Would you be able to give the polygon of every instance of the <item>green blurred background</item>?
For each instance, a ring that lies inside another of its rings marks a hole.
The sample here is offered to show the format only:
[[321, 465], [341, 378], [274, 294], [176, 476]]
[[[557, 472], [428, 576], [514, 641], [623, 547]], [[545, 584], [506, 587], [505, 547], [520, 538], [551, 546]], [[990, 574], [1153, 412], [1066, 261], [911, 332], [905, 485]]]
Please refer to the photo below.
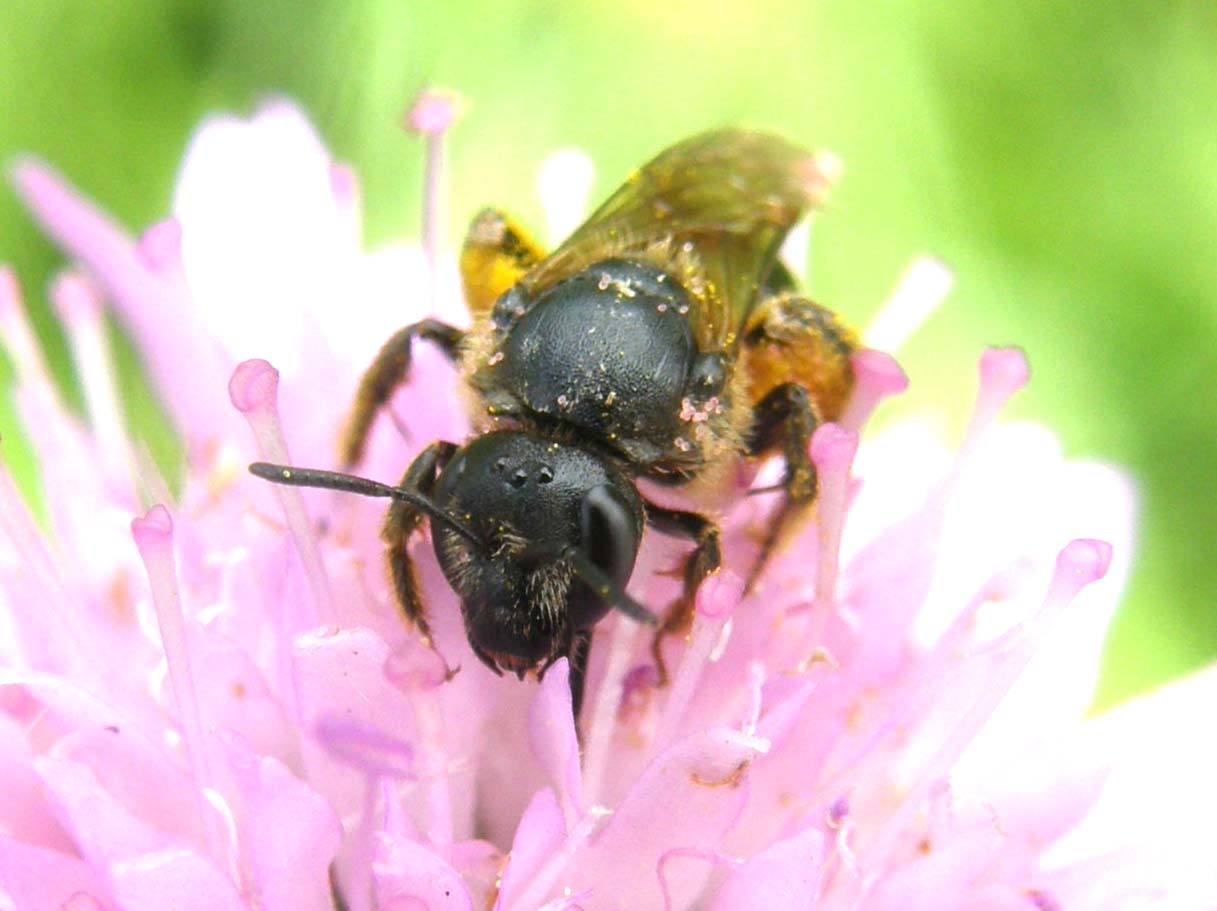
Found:
[[[982, 344], [1018, 342], [1029, 351], [1035, 378], [1012, 411], [1053, 424], [1069, 454], [1124, 465], [1140, 488], [1139, 558], [1110, 645], [1101, 702], [1114, 700], [1200, 664], [1217, 652], [1213, 510], [1217, 484], [1217, 397], [1210, 391], [1217, 353], [1217, 4], [1210, 2], [1034, 2], [1001, 5], [987, 0], [811, 2], [680, 0], [608, 3], [219, 0], [2, 0], [0, 18], [0, 156], [29, 150], [49, 159], [134, 231], [165, 214], [185, 140], [201, 116], [215, 109], [246, 110], [267, 92], [283, 93], [302, 101], [336, 155], [353, 163], [363, 179], [370, 241], [417, 232], [421, 158], [416, 143], [396, 128], [406, 100], [428, 81], [457, 88], [473, 103], [451, 144], [454, 230], [480, 205], [493, 202], [540, 226], [532, 178], [540, 158], [558, 145], [582, 145], [599, 163], [599, 195], [662, 145], [698, 129], [727, 122], [770, 127], [843, 156], [848, 174], [817, 229], [813, 265], [817, 295], [859, 323], [866, 320], [912, 254], [933, 250], [957, 271], [957, 291], [901, 357], [914, 381], [909, 402], [954, 402], [958, 420], [972, 393], [974, 359]], [[45, 344], [62, 355], [63, 342], [46, 309], [43, 286], [60, 261], [5, 189], [0, 192], [0, 258], [17, 268]], [[5, 400], [0, 409], [6, 456], [27, 478], [30, 467]], [[74, 379], [61, 355], [55, 366], [69, 390]], [[124, 385], [146, 403], [131, 375]]]

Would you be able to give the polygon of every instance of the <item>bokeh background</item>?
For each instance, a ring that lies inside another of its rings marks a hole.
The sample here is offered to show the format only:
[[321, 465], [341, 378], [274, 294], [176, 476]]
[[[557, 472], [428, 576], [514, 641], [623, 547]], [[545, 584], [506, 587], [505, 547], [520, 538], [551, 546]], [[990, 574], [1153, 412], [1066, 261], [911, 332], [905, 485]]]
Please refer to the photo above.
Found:
[[[957, 272], [957, 290], [901, 357], [913, 381], [907, 405], [938, 403], [958, 422], [973, 392], [975, 355], [984, 343], [1020, 343], [1030, 354], [1034, 381], [1011, 410], [1053, 424], [1068, 455], [1121, 464], [1140, 490], [1139, 556], [1112, 638], [1099, 702], [1110, 702], [1202, 663], [1217, 652], [1217, 532], [1217, 445], [1217, 5], [1208, 0], [994, 3], [989, 0], [830, 2], [691, 0], [591, 2], [322, 0], [2, 0], [0, 9], [0, 157], [30, 151], [47, 158], [134, 231], [166, 213], [177, 163], [193, 126], [210, 110], [247, 110], [270, 92], [301, 101], [336, 155], [353, 163], [364, 181], [369, 242], [417, 233], [421, 158], [417, 142], [396, 128], [407, 99], [426, 82], [456, 87], [472, 104], [450, 143], [453, 239], [475, 208], [493, 201], [540, 227], [533, 177], [542, 157], [557, 146], [582, 145], [599, 163], [599, 195], [661, 146], [695, 130], [728, 122], [768, 127], [842, 155], [848, 174], [816, 227], [812, 269], [816, 295], [859, 323], [867, 320], [912, 254], [933, 250]], [[75, 384], [42, 289], [61, 262], [5, 189], [0, 189], [0, 260], [16, 267], [65, 389]], [[139, 426], [161, 453], [173, 448], [128, 355], [123, 381]], [[27, 481], [33, 470], [4, 395], [0, 410], [5, 457]]]

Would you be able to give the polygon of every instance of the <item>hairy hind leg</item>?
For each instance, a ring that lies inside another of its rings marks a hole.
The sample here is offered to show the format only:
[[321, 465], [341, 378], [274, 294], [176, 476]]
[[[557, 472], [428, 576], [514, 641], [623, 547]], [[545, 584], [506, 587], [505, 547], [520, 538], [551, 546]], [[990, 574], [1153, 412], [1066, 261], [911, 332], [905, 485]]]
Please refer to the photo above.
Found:
[[344, 466], [349, 468], [361, 462], [374, 420], [398, 388], [407, 380], [411, 361], [411, 348], [416, 337], [435, 343], [451, 361], [456, 362], [465, 332], [435, 319], [426, 319], [399, 330], [382, 347], [362, 376], [348, 422], [342, 437], [340, 453]]
[[657, 671], [659, 685], [666, 685], [668, 674], [662, 651], [663, 640], [672, 635], [684, 633], [690, 627], [695, 607], [697, 590], [706, 577], [718, 571], [722, 562], [719, 526], [712, 520], [700, 514], [667, 509], [647, 502], [646, 507], [646, 522], [662, 532], [682, 536], [692, 540], [696, 546], [686, 559], [681, 573], [683, 581], [681, 594], [664, 610], [659, 627], [654, 634], [651, 649]]
[[853, 388], [854, 377], [850, 356], [860, 343], [857, 335], [828, 308], [784, 290], [761, 301], [745, 327], [741, 357], [749, 376], [753, 407], [753, 424], [746, 441], [746, 454], [756, 457], [779, 450], [787, 468], [780, 486], [784, 499], [768, 526], [757, 558], [747, 577], [747, 590], [751, 590], [768, 562], [784, 540], [808, 514], [816, 495], [816, 473], [809, 454], [810, 437], [822, 420], [835, 420], [843, 409]]
[[745, 592], [751, 591], [766, 565], [780, 544], [805, 517], [815, 499], [817, 488], [816, 471], [809, 452], [811, 435], [819, 424], [805, 388], [790, 382], [774, 388], [754, 409], [754, 423], [748, 450], [755, 456], [779, 447], [787, 466], [781, 485], [783, 499], [776, 513], [770, 520], [757, 557], [746, 579]]

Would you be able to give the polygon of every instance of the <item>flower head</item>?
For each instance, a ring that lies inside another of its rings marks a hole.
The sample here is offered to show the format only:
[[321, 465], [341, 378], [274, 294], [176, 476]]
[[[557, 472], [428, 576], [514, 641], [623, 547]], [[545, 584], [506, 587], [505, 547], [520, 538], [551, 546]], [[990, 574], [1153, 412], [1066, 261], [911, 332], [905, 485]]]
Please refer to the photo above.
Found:
[[[425, 644], [400, 616], [380, 558], [381, 502], [324, 491], [271, 487], [243, 470], [253, 459], [326, 466], [360, 371], [391, 331], [420, 317], [446, 265], [441, 250], [361, 250], [357, 183], [291, 105], [275, 102], [247, 121], [216, 117], [198, 130], [180, 174], [173, 216], [132, 240], [41, 163], [18, 163], [14, 183], [37, 218], [80, 265], [51, 287], [87, 393], [87, 422], [63, 406], [25, 323], [13, 275], [0, 272], [0, 334], [16, 366], [20, 409], [39, 456], [48, 527], [41, 529], [5, 474], [0, 479], [0, 792], [0, 908], [365, 909], [867, 908], [1211, 908], [1217, 889], [1188, 813], [1215, 809], [1202, 780], [1214, 751], [1187, 728], [1217, 687], [1212, 671], [1096, 721], [1082, 721], [1131, 544], [1131, 492], [1114, 470], [1064, 461], [1047, 430], [996, 421], [1003, 402], [1028, 379], [1019, 351], [985, 353], [972, 423], [953, 454], [920, 419], [859, 439], [870, 411], [906, 382], [892, 358], [867, 350], [854, 360], [860, 387], [841, 424], [821, 427], [811, 443], [822, 485], [817, 516], [746, 595], [741, 579], [772, 502], [736, 491], [722, 503], [728, 569], [702, 586], [688, 638], [670, 647], [671, 681], [658, 687], [644, 633], [616, 615], [598, 626], [580, 737], [562, 660], [538, 682], [495, 678], [471, 654], [453, 597], [424, 541], [414, 551], [435, 640]], [[428, 441], [466, 439], [453, 369], [421, 345], [411, 379], [373, 433], [363, 472], [391, 482]], [[125, 431], [102, 332], [101, 309], [109, 306], [134, 339], [185, 447], [185, 475], [176, 495]], [[672, 598], [674, 541], [647, 539], [630, 591], [649, 605]], [[919, 265], [896, 298], [920, 304], [944, 288], [941, 267]], [[889, 346], [906, 330], [891, 310], [873, 330]], [[415, 126], [432, 136], [448, 116]]]

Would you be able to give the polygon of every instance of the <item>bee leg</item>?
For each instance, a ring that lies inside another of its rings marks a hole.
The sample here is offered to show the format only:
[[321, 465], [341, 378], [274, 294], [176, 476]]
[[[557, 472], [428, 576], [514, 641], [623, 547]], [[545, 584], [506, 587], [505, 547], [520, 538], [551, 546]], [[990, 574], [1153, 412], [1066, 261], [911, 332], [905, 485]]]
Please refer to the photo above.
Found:
[[815, 498], [817, 489], [817, 475], [809, 453], [811, 435], [820, 423], [806, 390], [798, 383], [786, 383], [776, 387], [753, 408], [754, 422], [748, 442], [749, 455], [759, 455], [780, 446], [786, 465], [786, 471], [781, 485], [783, 501], [769, 523], [757, 557], [746, 581], [745, 593], [750, 592], [778, 545], [805, 515]]
[[667, 685], [668, 673], [662, 651], [662, 644], [666, 637], [685, 632], [691, 624], [697, 590], [704, 579], [718, 570], [722, 562], [719, 527], [712, 519], [697, 513], [668, 509], [646, 502], [646, 520], [651, 526], [664, 533], [687, 537], [695, 542], [695, 547], [686, 559], [683, 570], [683, 588], [680, 596], [668, 606], [654, 635], [651, 650], [656, 666], [659, 686]]
[[[409, 551], [409, 539], [424, 518], [423, 513], [408, 502], [394, 499], [391, 503], [382, 527], [381, 537], [386, 546], [386, 554], [398, 602], [426, 645], [433, 648], [434, 644], [424, 606], [418, 590], [417, 578]], [[437, 475], [457, 450], [457, 445], [443, 441], [436, 441], [426, 447], [407, 469], [400, 486], [431, 496]]]
[[362, 376], [348, 422], [342, 437], [340, 454], [343, 462], [348, 468], [355, 465], [361, 460], [374, 419], [400, 385], [406, 381], [411, 363], [411, 347], [415, 338], [422, 338], [437, 345], [451, 361], [456, 362], [465, 332], [434, 319], [426, 319], [399, 330], [382, 347]]
[[494, 209], [484, 209], [475, 217], [467, 233], [460, 256], [460, 270], [465, 299], [470, 311], [475, 317], [489, 313], [495, 302], [543, 257], [543, 252], [535, 242], [509, 217]]
[[808, 299], [789, 292], [781, 292], [762, 300], [750, 316], [743, 332], [743, 358], [754, 394], [753, 407], [783, 384], [794, 383], [802, 387], [811, 399], [816, 415], [825, 420], [837, 420], [852, 391], [854, 378], [850, 355], [861, 345], [858, 336], [829, 309]]

